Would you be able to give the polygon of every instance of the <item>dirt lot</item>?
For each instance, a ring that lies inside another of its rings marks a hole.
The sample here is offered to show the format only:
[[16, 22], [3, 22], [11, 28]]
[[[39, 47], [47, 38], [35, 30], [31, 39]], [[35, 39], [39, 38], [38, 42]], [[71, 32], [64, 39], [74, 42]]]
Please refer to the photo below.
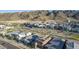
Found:
[[7, 49], [28, 49], [30, 48], [20, 43], [15, 42], [17, 41], [7, 39], [5, 38], [0, 37], [0, 45], [1, 45]]

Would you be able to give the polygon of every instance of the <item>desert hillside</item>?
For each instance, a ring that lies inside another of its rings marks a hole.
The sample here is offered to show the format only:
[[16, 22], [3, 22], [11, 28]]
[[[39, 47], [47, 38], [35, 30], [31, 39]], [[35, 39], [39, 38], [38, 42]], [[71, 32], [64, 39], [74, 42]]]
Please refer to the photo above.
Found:
[[16, 20], [25, 20], [26, 22], [26, 20], [39, 21], [53, 20], [60, 21], [58, 22], [62, 21], [62, 22], [67, 20], [69, 17], [72, 21], [74, 19], [75, 20], [79, 20], [79, 11], [77, 10], [63, 10], [65, 11], [61, 10], [38, 10], [36, 11], [26, 12], [22, 12], [8, 13], [0, 13], [0, 21], [9, 21], [13, 20], [11, 21]]

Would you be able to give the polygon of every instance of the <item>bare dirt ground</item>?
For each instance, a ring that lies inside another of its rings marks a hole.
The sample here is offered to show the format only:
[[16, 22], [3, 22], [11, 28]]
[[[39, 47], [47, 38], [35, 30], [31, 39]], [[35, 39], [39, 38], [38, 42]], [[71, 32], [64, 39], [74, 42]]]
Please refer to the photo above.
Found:
[[0, 21], [0, 23], [8, 23], [6, 24], [11, 23], [17, 23], [21, 24], [23, 23], [27, 23], [30, 22], [28, 23], [32, 22], [30, 23], [35, 22], [43, 22], [41, 21], [35, 21], [23, 20], [12, 20], [10, 21]]
[[28, 49], [30, 48], [20, 43], [15, 42], [17, 41], [9, 40], [10, 39], [0, 37], [0, 45], [1, 45], [7, 49]]
[[0, 40], [0, 45], [1, 45], [8, 49], [19, 49], [19, 47], [13, 45], [5, 41]]
[[0, 49], [6, 49], [4, 46], [0, 45]]
[[0, 23], [6, 23], [4, 22], [9, 23], [25, 23], [30, 21], [20, 20], [15, 20], [17, 21], [13, 20], [15, 21], [0, 21]]

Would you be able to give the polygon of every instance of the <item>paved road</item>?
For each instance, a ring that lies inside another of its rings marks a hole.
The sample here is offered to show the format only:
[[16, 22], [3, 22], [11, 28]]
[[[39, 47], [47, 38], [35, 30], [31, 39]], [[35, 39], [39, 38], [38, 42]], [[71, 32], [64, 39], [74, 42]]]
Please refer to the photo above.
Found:
[[8, 49], [20, 49], [20, 48], [9, 43], [4, 41], [0, 40], [0, 45], [1, 45]]

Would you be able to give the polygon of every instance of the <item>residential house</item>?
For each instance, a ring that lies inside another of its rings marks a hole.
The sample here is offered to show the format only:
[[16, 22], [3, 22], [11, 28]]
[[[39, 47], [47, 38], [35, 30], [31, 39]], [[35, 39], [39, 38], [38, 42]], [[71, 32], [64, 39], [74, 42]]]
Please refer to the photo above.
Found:
[[28, 45], [35, 44], [35, 41], [36, 43], [39, 39], [39, 36], [35, 35], [30, 35], [32, 36], [28, 36], [21, 40], [21, 43], [22, 41], [25, 45], [30, 44]]
[[0, 29], [4, 29], [6, 26], [4, 25], [0, 25]]
[[54, 38], [49, 42], [47, 42], [49, 43], [45, 45], [44, 48], [49, 49], [63, 49], [64, 45], [64, 41], [63, 41], [59, 38]]
[[14, 39], [18, 41], [27, 36], [26, 35], [26, 34], [22, 32], [18, 31], [14, 32], [12, 32], [8, 33], [9, 36], [14, 38]]
[[74, 49], [74, 42], [70, 40], [69, 39], [66, 43], [66, 49]]

